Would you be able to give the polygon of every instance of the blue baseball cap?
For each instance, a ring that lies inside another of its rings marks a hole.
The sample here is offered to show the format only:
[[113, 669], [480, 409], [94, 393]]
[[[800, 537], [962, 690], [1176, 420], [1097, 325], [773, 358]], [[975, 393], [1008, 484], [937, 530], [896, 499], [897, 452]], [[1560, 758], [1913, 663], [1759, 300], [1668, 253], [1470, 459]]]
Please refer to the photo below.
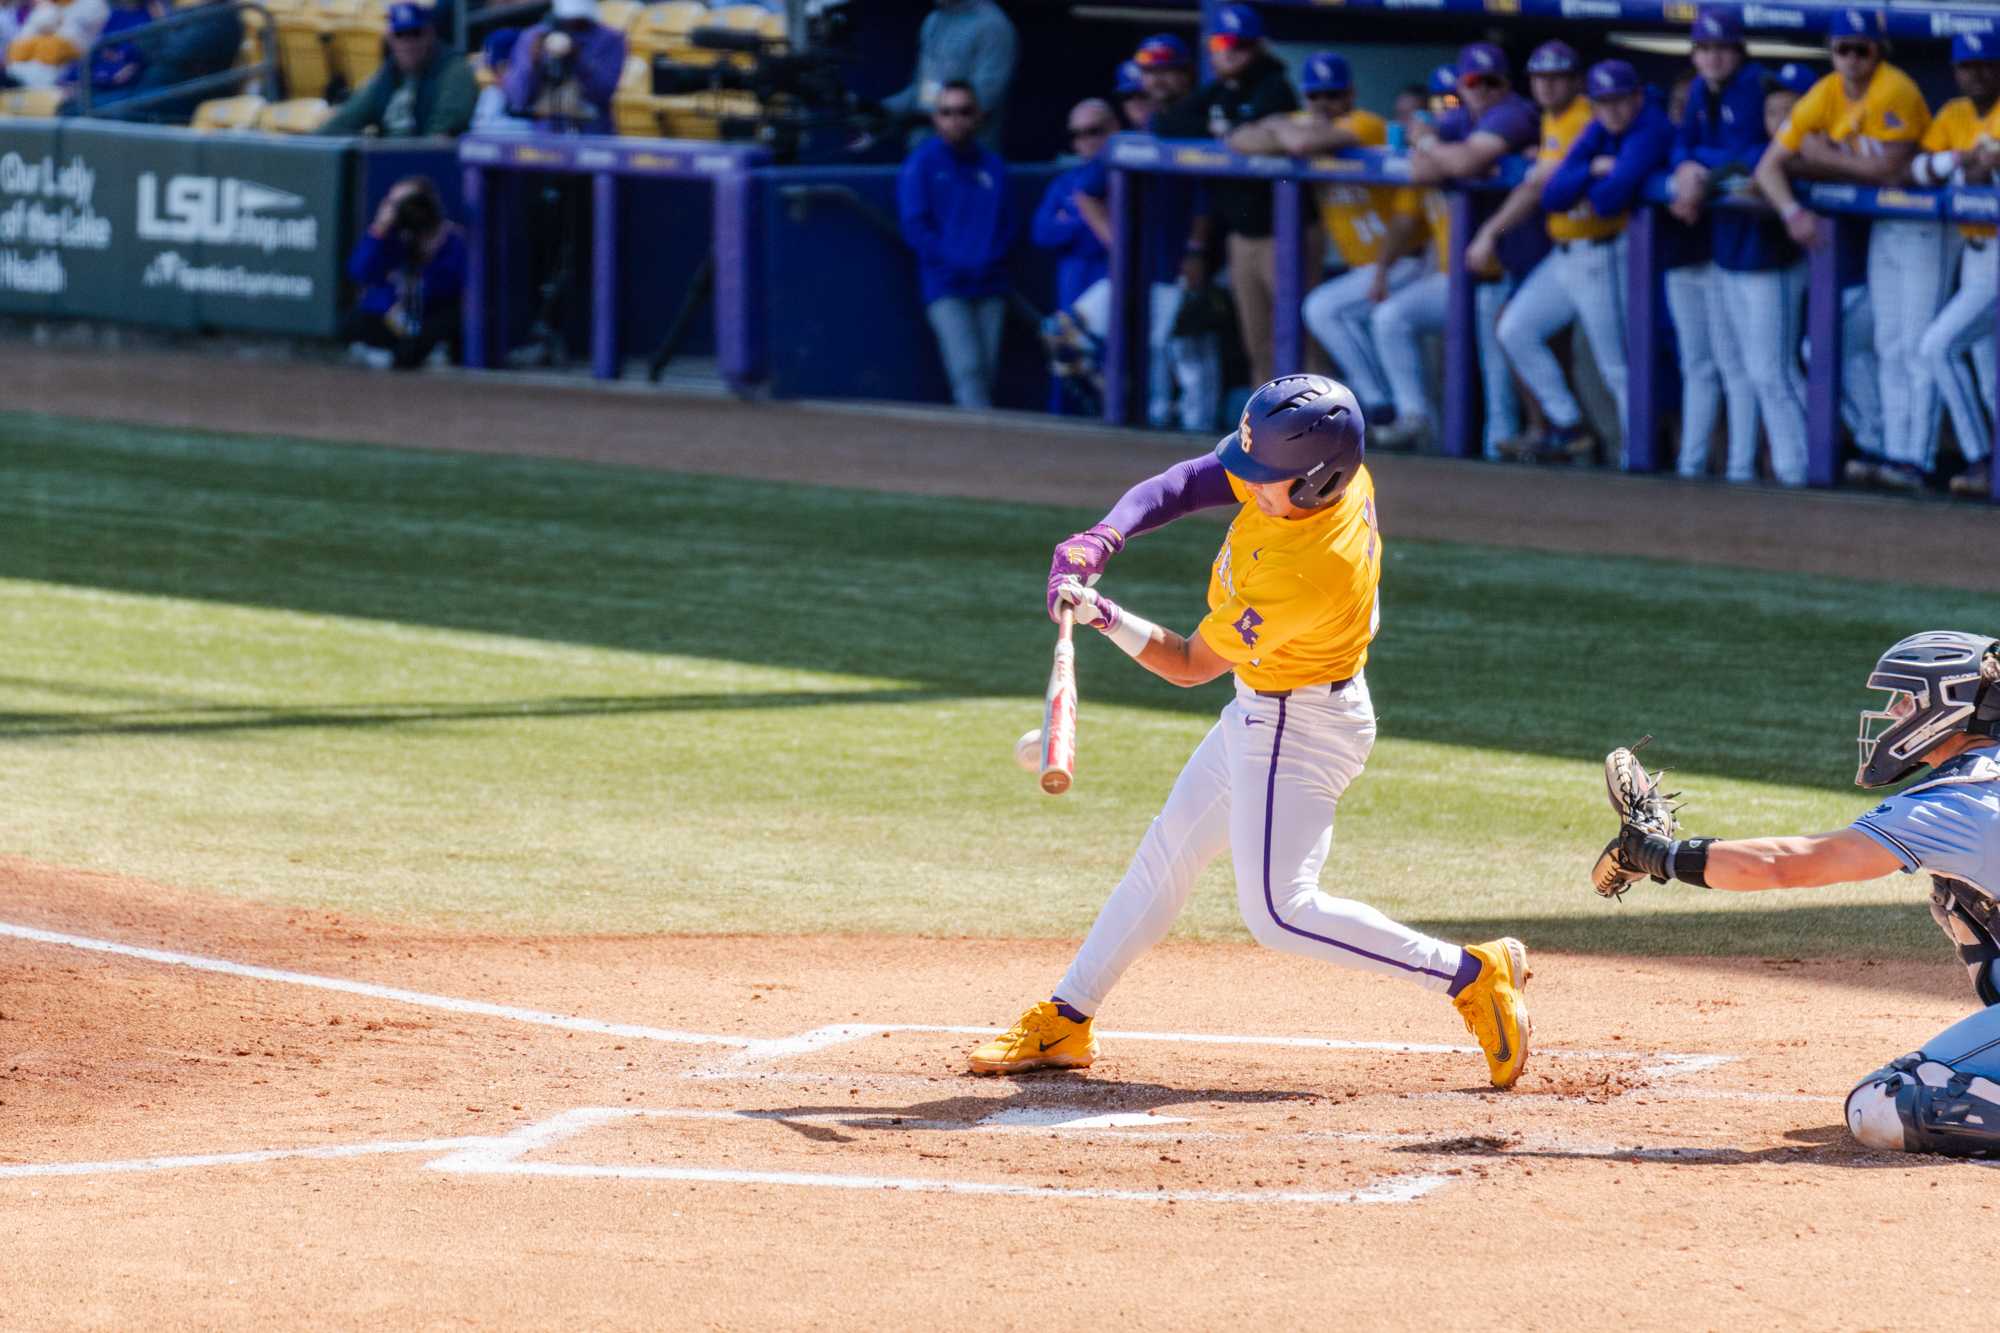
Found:
[[1843, 8], [1833, 12], [1828, 27], [1829, 37], [1833, 39], [1846, 38], [1858, 38], [1878, 43], [1883, 39], [1879, 17], [1871, 12], [1853, 8]]
[[1457, 90], [1457, 71], [1454, 65], [1448, 63], [1435, 67], [1429, 77], [1428, 85], [1430, 93], [1438, 96], [1455, 94]]
[[520, 35], [520, 29], [502, 28], [491, 32], [483, 43], [482, 51], [486, 66], [490, 70], [508, 61]]
[[1641, 87], [1635, 68], [1624, 60], [1604, 60], [1592, 66], [1587, 77], [1587, 94], [1593, 100], [1619, 97], [1640, 92]]
[[390, 33], [403, 34], [433, 27], [431, 9], [403, 0], [390, 6], [387, 26]]
[[1351, 70], [1346, 59], [1335, 52], [1320, 52], [1306, 61], [1301, 74], [1301, 90], [1306, 94], [1336, 94], [1348, 92], [1352, 86]]
[[1953, 64], [2000, 60], [2000, 41], [1991, 36], [1971, 33], [1963, 33], [1954, 37], [1951, 49], [1951, 60]]
[[1142, 41], [1136, 51], [1132, 62], [1142, 69], [1184, 67], [1190, 67], [1193, 62], [1188, 46], [1180, 37], [1169, 33], [1151, 35]]
[[1800, 62], [1785, 62], [1766, 81], [1766, 92], [1783, 90], [1802, 95], [1811, 89], [1819, 81], [1820, 73]]
[[1115, 93], [1120, 96], [1130, 96], [1143, 92], [1142, 66], [1135, 60], [1127, 60], [1118, 66], [1115, 75]]
[[1460, 80], [1476, 76], [1490, 76], [1504, 79], [1508, 78], [1508, 65], [1505, 55], [1498, 46], [1487, 42], [1476, 42], [1463, 47], [1458, 56], [1455, 69], [1456, 78]]
[[1740, 10], [1711, 7], [1705, 7], [1698, 12], [1692, 30], [1692, 39], [1695, 44], [1741, 45], [1745, 42], [1743, 21]]
[[1525, 70], [1531, 75], [1550, 75], [1575, 73], [1581, 67], [1580, 59], [1574, 49], [1561, 40], [1551, 40], [1537, 47], [1528, 60]]
[[1225, 4], [1217, 11], [1215, 27], [1212, 37], [1221, 37], [1244, 43], [1260, 40], [1264, 34], [1261, 19], [1254, 9], [1244, 4]]

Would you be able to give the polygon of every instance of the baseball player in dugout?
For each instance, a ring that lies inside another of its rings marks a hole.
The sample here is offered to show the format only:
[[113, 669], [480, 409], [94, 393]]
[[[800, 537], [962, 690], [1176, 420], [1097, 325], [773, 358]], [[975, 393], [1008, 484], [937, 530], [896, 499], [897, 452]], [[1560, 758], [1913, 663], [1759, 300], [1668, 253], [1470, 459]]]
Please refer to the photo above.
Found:
[[[1915, 386], [1920, 427], [1925, 431], [1926, 452], [1920, 468], [1877, 467], [1872, 480], [1889, 488], [1913, 489], [1936, 468], [1936, 398], [1941, 394], [1966, 468], [1949, 480], [1951, 494], [1984, 499], [1990, 492], [1991, 431], [1981, 405], [1995, 399], [1994, 300], [2000, 255], [1993, 224], [1963, 223], [1960, 227], [1959, 286], [1919, 338], [1916, 364], [1923, 381]], [[1953, 73], [1962, 95], [1939, 109], [1912, 164], [1911, 179], [1920, 187], [1991, 184], [2000, 152], [2000, 38], [1962, 33], [1952, 45]]]
[[1838, 831], [1804, 836], [1743, 839], [1681, 838], [1670, 801], [1627, 748], [1613, 751], [1606, 759], [1607, 787], [1622, 824], [1596, 864], [1592, 879], [1599, 894], [1617, 898], [1640, 878], [1739, 892], [1845, 884], [1922, 870], [1931, 876], [1930, 910], [1968, 972], [1981, 1009], [1862, 1079], [1845, 1099], [1848, 1130], [1866, 1148], [1980, 1157], [2000, 1153], [2000, 851], [2000, 640], [1982, 632], [1928, 631], [1902, 639], [1879, 656], [1866, 686], [1887, 696], [1882, 708], [1860, 712], [1858, 787], [1879, 788], [1922, 776]]
[[[1755, 180], [1799, 244], [1809, 248], [1820, 240], [1820, 221], [1799, 200], [1791, 184], [1792, 176], [1886, 188], [1905, 182], [1932, 118], [1916, 84], [1888, 61], [1877, 13], [1844, 8], [1832, 14], [1829, 33], [1833, 70], [1800, 99], [1757, 166]], [[1917, 363], [1917, 346], [1937, 307], [1944, 274], [1942, 230], [1926, 220], [1876, 219], [1870, 230], [1867, 260], [1867, 287], [1880, 380], [1883, 458], [1858, 460], [1853, 480], [1867, 483], [1884, 464], [1897, 469], [1920, 469], [1928, 448], [1928, 421], [1919, 422], [1918, 381], [1926, 378]]]
[[[1383, 558], [1372, 480], [1363, 462], [1365, 424], [1351, 391], [1328, 378], [1302, 373], [1261, 386], [1214, 453], [1187, 460], [1130, 489], [1100, 522], [1055, 547], [1045, 602], [1052, 617], [1066, 607], [1151, 672], [1185, 688], [1234, 672], [1234, 696], [1191, 756], [1052, 997], [1028, 1010], [1012, 1029], [970, 1053], [975, 1073], [1090, 1066], [1099, 1049], [1091, 1024], [1118, 979], [1141, 954], [1166, 936], [1205, 866], [1227, 847], [1234, 858], [1239, 910], [1254, 939], [1268, 947], [1402, 980], [1449, 995], [1485, 1054], [1492, 1084], [1510, 1087], [1522, 1073], [1530, 1045], [1525, 948], [1511, 937], [1464, 947], [1412, 930], [1359, 901], [1329, 896], [1319, 886], [1339, 797], [1362, 772], [1377, 726], [1363, 670], [1379, 621], [1378, 587]], [[1108, 564], [1130, 539], [1197, 510], [1227, 505], [1238, 508], [1209, 574], [1207, 614], [1185, 638], [1125, 610], [1094, 586]]]

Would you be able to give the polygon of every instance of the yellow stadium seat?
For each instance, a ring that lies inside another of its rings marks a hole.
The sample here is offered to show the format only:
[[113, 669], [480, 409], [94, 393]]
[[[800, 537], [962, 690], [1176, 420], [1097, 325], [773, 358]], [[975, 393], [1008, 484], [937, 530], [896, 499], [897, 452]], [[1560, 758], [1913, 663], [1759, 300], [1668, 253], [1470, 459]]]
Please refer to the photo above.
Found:
[[384, 57], [384, 38], [387, 30], [388, 0], [350, 0], [340, 10], [330, 13], [330, 41], [333, 66], [345, 80], [351, 90], [358, 89], [375, 75]]
[[204, 101], [197, 106], [190, 124], [193, 129], [200, 131], [218, 131], [247, 130], [258, 128], [260, 118], [267, 104], [263, 97], [246, 94]]
[[662, 0], [645, 7], [627, 30], [628, 50], [630, 54], [649, 59], [657, 55], [665, 55], [679, 63], [704, 65], [715, 63], [719, 53], [693, 48], [688, 39], [693, 29], [710, 21], [709, 11], [697, 0]]
[[298, 98], [266, 105], [258, 116], [256, 128], [268, 132], [295, 134], [309, 134], [318, 130], [332, 114], [331, 106], [322, 98]]
[[0, 92], [0, 116], [22, 118], [54, 118], [67, 95], [64, 90], [53, 88], [23, 88]]
[[640, 0], [599, 0], [597, 21], [602, 25], [620, 31], [628, 30], [644, 7]]

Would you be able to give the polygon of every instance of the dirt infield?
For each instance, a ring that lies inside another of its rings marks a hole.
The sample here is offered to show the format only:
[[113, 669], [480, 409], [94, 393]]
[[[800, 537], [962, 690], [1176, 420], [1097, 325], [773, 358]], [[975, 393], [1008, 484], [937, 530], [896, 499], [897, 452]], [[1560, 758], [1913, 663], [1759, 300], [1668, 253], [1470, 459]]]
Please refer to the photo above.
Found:
[[[1106, 1055], [1088, 1074], [992, 1080], [962, 1074], [962, 1051], [1059, 975], [1068, 945], [872, 938], [538, 938], [450, 935], [210, 897], [198, 891], [0, 859], [0, 1264], [10, 1276], [0, 1327], [1159, 1327], [1271, 1326], [1870, 1327], [1982, 1317], [1989, 1296], [1936, 1253], [1946, 1238], [1992, 1224], [1995, 1177], [1986, 1167], [1858, 1153], [1840, 1127], [1841, 1097], [1856, 1078], [1936, 1031], [1971, 1003], [1942, 943], [1930, 963], [1536, 957], [1537, 1056], [1516, 1092], [1492, 1093], [1452, 1009], [1436, 997], [1239, 944], [1171, 944], [1140, 961], [1102, 1018]], [[1094, 502], [1184, 440], [709, 400], [159, 355], [100, 357], [11, 346], [10, 377], [33, 410], [170, 425], [596, 459], [688, 470], [1057, 502]], [[1378, 469], [1396, 531], [1419, 536], [2000, 587], [1987, 511], [1389, 458]]]
[[[1536, 958], [1539, 1050], [1519, 1090], [1494, 1094], [1448, 1007], [1432, 996], [1241, 945], [1171, 946], [1141, 961], [1104, 1017], [1106, 1054], [1088, 1074], [981, 1080], [959, 1072], [970, 1029], [1001, 1024], [1062, 966], [1061, 946], [874, 939], [448, 938], [306, 913], [265, 911], [122, 879], [0, 862], [0, 1006], [0, 1201], [9, 1216], [10, 1326], [183, 1327], [392, 1326], [779, 1327], [1210, 1327], [1238, 1315], [1272, 1324], [1430, 1325], [1496, 1318], [1531, 1327], [1709, 1326], [1880, 1326], [1984, 1311], [1986, 1293], [1939, 1279], [1936, 1242], [1991, 1215], [1994, 1175], [1978, 1167], [1858, 1153], [1839, 1130], [1840, 1098], [1853, 1079], [1963, 1011], [1946, 966]], [[181, 956], [149, 959], [80, 947], [96, 940]], [[629, 1026], [578, 1032], [553, 1014]], [[403, 993], [328, 991], [327, 980]], [[220, 974], [219, 963], [286, 971]]]

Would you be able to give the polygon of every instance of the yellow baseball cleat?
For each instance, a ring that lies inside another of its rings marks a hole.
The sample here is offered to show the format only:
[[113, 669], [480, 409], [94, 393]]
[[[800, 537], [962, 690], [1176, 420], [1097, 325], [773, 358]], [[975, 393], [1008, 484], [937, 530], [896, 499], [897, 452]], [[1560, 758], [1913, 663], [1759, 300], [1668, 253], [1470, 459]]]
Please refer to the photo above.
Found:
[[1480, 974], [1453, 999], [1468, 1030], [1476, 1038], [1486, 1057], [1493, 1086], [1509, 1089], [1525, 1070], [1532, 1037], [1532, 1024], [1523, 988], [1531, 975], [1527, 968], [1525, 945], [1509, 936], [1465, 948], [1481, 962]]
[[1094, 1061], [1098, 1048], [1090, 1020], [1077, 1024], [1062, 1016], [1053, 1001], [1045, 1001], [1028, 1010], [1012, 1029], [976, 1048], [969, 1056], [970, 1069], [976, 1074], [1018, 1073], [1051, 1068], [1084, 1068]]

